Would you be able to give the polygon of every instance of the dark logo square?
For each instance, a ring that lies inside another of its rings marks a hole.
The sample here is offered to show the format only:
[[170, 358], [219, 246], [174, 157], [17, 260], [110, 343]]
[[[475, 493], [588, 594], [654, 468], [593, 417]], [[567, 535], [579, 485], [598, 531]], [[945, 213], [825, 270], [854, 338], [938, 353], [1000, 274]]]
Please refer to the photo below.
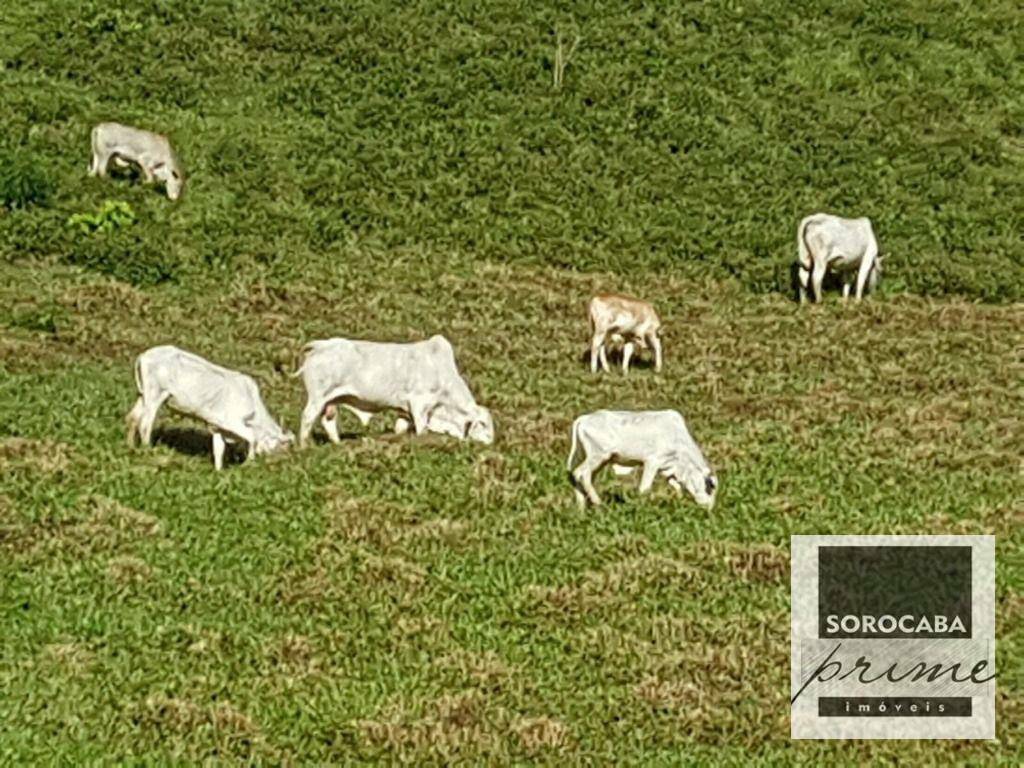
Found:
[[972, 608], [971, 597], [972, 549], [968, 546], [821, 546], [818, 551], [819, 563], [818, 635], [822, 638], [972, 638]]

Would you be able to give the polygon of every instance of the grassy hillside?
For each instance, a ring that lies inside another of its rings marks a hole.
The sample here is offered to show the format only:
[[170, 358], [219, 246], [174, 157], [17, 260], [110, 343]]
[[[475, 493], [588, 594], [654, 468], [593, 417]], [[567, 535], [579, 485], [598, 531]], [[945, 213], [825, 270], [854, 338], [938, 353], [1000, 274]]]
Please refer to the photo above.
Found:
[[[0, 201], [0, 473], [0, 762], [82, 762], [114, 756], [159, 760], [499, 762], [666, 764], [891, 761], [1016, 763], [1024, 752], [1021, 357], [1022, 22], [1015, 3], [755, 4], [712, 10], [703, 4], [575, 4], [572, 14], [525, 3], [73, 2], [32, 0], [0, 10]], [[796, 533], [952, 533], [997, 534], [998, 738], [994, 743], [789, 742], [789, 535]], [[294, 430], [304, 397], [291, 373], [305, 340], [332, 335], [404, 339], [448, 334], [474, 390], [495, 415], [499, 441], [487, 450], [438, 438], [392, 439], [382, 418], [352, 439], [213, 473], [207, 435], [195, 424], [165, 412], [153, 450], [125, 447], [122, 420], [135, 395], [130, 362], [147, 345], [172, 342], [256, 375], [271, 409]], [[723, 488], [714, 512], [601, 475], [604, 509], [577, 511], [563, 470], [572, 417], [598, 407], [679, 407], [719, 474]], [[883, 295], [858, 306], [797, 307], [784, 293], [798, 218], [815, 208], [871, 215], [889, 260]], [[608, 288], [650, 297], [665, 321], [666, 372], [592, 377], [583, 364], [586, 298]], [[113, 118], [168, 131], [191, 176], [178, 205], [129, 179], [86, 179], [91, 124]], [[558, 90], [551, 82], [558, 36], [567, 51], [580, 38]]]
[[[1024, 23], [1015, 2], [810, 3], [748, 3], [574, 4], [572, 14], [527, 3], [331, 3], [201, 0], [126, 3], [35, 0], [4, 9], [0, 41], [4, 82], [0, 104], [7, 119], [2, 151], [39, 166], [56, 187], [50, 208], [15, 215], [3, 225], [3, 252], [11, 259], [35, 253], [95, 264], [104, 259], [61, 227], [69, 212], [95, 211], [101, 197], [125, 198], [141, 212], [143, 226], [117, 243], [121, 261], [160, 262], [162, 269], [139, 269], [138, 280], [263, 268], [288, 277], [300, 261], [342, 258], [367, 248], [465, 252], [481, 259], [735, 279], [758, 293], [787, 287], [798, 220], [819, 209], [872, 217], [890, 261], [889, 290], [935, 296], [950, 293], [991, 301], [1020, 300], [1024, 288], [1021, 173], [1024, 168]], [[83, 180], [91, 124], [110, 117], [169, 131], [192, 175], [188, 199], [173, 209], [143, 190]], [[580, 41], [556, 90], [551, 71], [559, 38], [566, 48]], [[132, 278], [129, 267], [105, 265]]]

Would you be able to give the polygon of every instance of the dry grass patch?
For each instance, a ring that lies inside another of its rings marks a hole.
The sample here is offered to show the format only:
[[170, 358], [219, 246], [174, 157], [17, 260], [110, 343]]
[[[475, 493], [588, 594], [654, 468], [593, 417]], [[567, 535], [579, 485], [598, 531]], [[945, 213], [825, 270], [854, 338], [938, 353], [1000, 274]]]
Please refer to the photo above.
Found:
[[705, 694], [693, 682], [676, 680], [664, 680], [656, 675], [650, 675], [637, 684], [633, 690], [634, 695], [655, 709], [672, 709], [699, 706]]
[[11, 437], [0, 440], [0, 472], [27, 471], [50, 475], [62, 473], [69, 469], [75, 456], [72, 448], [68, 444], [56, 441]]
[[43, 657], [45, 661], [63, 670], [72, 675], [79, 675], [87, 672], [94, 661], [96, 655], [82, 644], [75, 642], [66, 642], [47, 645], [43, 650]]
[[705, 585], [706, 575], [690, 564], [658, 554], [652, 554], [616, 562], [601, 570], [589, 571], [575, 584], [552, 587], [534, 585], [527, 588], [527, 597], [543, 613], [570, 616], [632, 600], [642, 593], [654, 590], [684, 591], [688, 594]]
[[987, 505], [980, 509], [971, 510], [970, 516], [955, 521], [947, 512], [935, 513], [924, 521], [924, 527], [916, 526], [905, 532], [912, 533], [973, 534], [978, 535], [987, 534], [1002, 537], [1009, 537], [1021, 530], [1024, 525], [1024, 498], [1013, 502], [1009, 508], [991, 505]]
[[487, 698], [479, 692], [468, 691], [452, 695], [446, 695], [409, 709], [390, 707], [375, 718], [356, 722], [355, 726], [368, 744], [395, 753], [407, 760], [413, 753], [443, 760], [470, 759], [500, 752], [507, 716], [502, 710], [490, 707]]
[[727, 569], [731, 574], [745, 580], [769, 582], [782, 581], [789, 577], [790, 557], [788, 551], [770, 544], [760, 544], [748, 545], [725, 542], [701, 542], [688, 549], [686, 553], [691, 554], [699, 565], [715, 568], [719, 567]]
[[386, 549], [395, 543], [400, 534], [400, 529], [416, 516], [409, 510], [378, 501], [352, 498], [343, 498], [330, 491], [330, 500], [327, 505], [326, 520], [326, 528], [322, 541], [322, 549], [327, 551], [339, 541], [367, 545], [380, 549]]
[[565, 752], [571, 749], [574, 740], [568, 727], [559, 720], [548, 717], [521, 718], [513, 726], [524, 751], [532, 757], [548, 751]]
[[393, 633], [400, 642], [421, 642], [426, 640], [436, 644], [442, 644], [450, 641], [452, 634], [451, 626], [441, 618], [429, 616], [400, 616], [393, 625]]
[[64, 290], [59, 299], [62, 305], [77, 312], [86, 313], [93, 317], [112, 313], [121, 321], [125, 316], [132, 317], [144, 316], [147, 312], [151, 302], [149, 297], [141, 290], [129, 284], [112, 280], [111, 281], [81, 285], [74, 285]]
[[268, 748], [258, 725], [251, 717], [228, 702], [222, 702], [206, 707], [191, 700], [156, 693], [136, 707], [132, 719], [138, 727], [157, 743], [162, 743], [171, 735], [183, 737], [189, 745], [188, 755], [194, 757], [240, 758], [275, 757], [275, 751]]
[[325, 601], [344, 598], [346, 592], [339, 588], [331, 577], [331, 571], [320, 564], [286, 572], [280, 581], [276, 589], [277, 594], [282, 602], [289, 605], [319, 606]]
[[120, 585], [125, 586], [142, 583], [148, 580], [152, 574], [152, 568], [144, 561], [134, 556], [121, 556], [113, 558], [108, 564], [107, 571], [109, 576]]
[[633, 690], [633, 695], [650, 707], [677, 713], [691, 739], [707, 743], [720, 743], [722, 739], [739, 740], [750, 745], [767, 741], [778, 735], [779, 713], [787, 713], [786, 700], [788, 688], [788, 643], [782, 642], [786, 616], [780, 613], [752, 631], [742, 627], [731, 634], [712, 635], [704, 641], [665, 642], [664, 638], [639, 650], [645, 672]]
[[[157, 518], [103, 496], [91, 496], [81, 501], [68, 517], [51, 516], [33, 522], [12, 520], [0, 530], [0, 542], [5, 541], [13, 556], [33, 559], [58, 555], [81, 557], [102, 552], [115, 552], [130, 546], [141, 539], [157, 536], [162, 532], [162, 525]], [[125, 576], [130, 568], [124, 562], [120, 566], [116, 565], [112, 568]]]
[[436, 659], [434, 664], [441, 669], [451, 673], [460, 681], [493, 691], [504, 687], [515, 671], [498, 655], [490, 651], [480, 653], [459, 649]]
[[326, 530], [321, 543], [321, 551], [329, 551], [339, 541], [368, 546], [378, 550], [385, 551], [402, 542], [429, 541], [439, 541], [454, 545], [470, 528], [468, 522], [446, 518], [423, 519], [421, 514], [410, 507], [371, 500], [341, 497], [332, 495], [327, 505]]
[[454, 520], [447, 518], [437, 518], [424, 521], [408, 528], [402, 532], [402, 540], [437, 541], [450, 545], [456, 544], [464, 539], [466, 532], [470, 530], [470, 524], [463, 520]]
[[288, 633], [271, 644], [267, 653], [268, 660], [272, 666], [284, 675], [282, 682], [285, 688], [289, 688], [297, 682], [321, 671], [322, 665], [322, 660], [316, 652], [313, 642], [306, 636], [293, 633]]
[[400, 557], [383, 557], [371, 554], [364, 557], [361, 564], [361, 572], [363, 580], [368, 586], [390, 588], [397, 587], [404, 591], [417, 589], [426, 581], [427, 575], [426, 570], [417, 564]]

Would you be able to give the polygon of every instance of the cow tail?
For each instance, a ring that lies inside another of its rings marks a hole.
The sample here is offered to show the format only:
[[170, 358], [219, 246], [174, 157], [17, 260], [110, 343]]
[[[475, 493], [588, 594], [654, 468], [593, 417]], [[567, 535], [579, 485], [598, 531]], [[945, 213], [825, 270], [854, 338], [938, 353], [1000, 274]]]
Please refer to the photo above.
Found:
[[290, 378], [296, 378], [302, 375], [308, 356], [313, 349], [313, 341], [305, 345], [302, 351], [303, 355], [303, 359], [297, 370], [290, 374]]
[[138, 392], [141, 396], [144, 393], [141, 363], [141, 355], [136, 358], [134, 366], [134, 377]]
[[814, 216], [809, 216], [802, 220], [798, 228], [798, 235], [797, 239], [798, 251], [798, 258], [801, 266], [811, 272], [813, 265], [810, 253], [810, 248], [806, 239], [807, 228], [814, 220]]

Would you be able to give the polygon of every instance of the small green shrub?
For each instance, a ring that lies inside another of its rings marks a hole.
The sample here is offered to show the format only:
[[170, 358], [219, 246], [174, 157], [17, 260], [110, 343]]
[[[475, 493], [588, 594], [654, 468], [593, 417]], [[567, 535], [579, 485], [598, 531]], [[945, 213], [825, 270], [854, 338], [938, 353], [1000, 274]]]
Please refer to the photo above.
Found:
[[14, 307], [4, 318], [4, 323], [9, 327], [45, 333], [53, 335], [57, 333], [59, 327], [67, 318], [67, 311], [60, 305], [51, 301], [42, 305], [34, 305], [26, 308]]
[[147, 286], [175, 280], [178, 263], [167, 243], [160, 243], [160, 234], [152, 232], [144, 234], [133, 231], [137, 216], [128, 202], [105, 200], [97, 212], [74, 214], [67, 219], [66, 225], [78, 233], [65, 261], [138, 286]]
[[23, 209], [33, 205], [47, 205], [54, 191], [54, 183], [44, 171], [36, 157], [23, 151], [0, 150], [0, 207], [11, 209]]
[[152, 238], [145, 238], [130, 230], [121, 229], [79, 238], [64, 259], [67, 263], [83, 267], [141, 287], [149, 286], [176, 280], [179, 265], [169, 246], [159, 246]]
[[106, 233], [128, 227], [135, 223], [136, 217], [133, 209], [127, 202], [106, 200], [96, 214], [83, 213], [72, 215], [67, 221], [67, 225], [85, 234]]

